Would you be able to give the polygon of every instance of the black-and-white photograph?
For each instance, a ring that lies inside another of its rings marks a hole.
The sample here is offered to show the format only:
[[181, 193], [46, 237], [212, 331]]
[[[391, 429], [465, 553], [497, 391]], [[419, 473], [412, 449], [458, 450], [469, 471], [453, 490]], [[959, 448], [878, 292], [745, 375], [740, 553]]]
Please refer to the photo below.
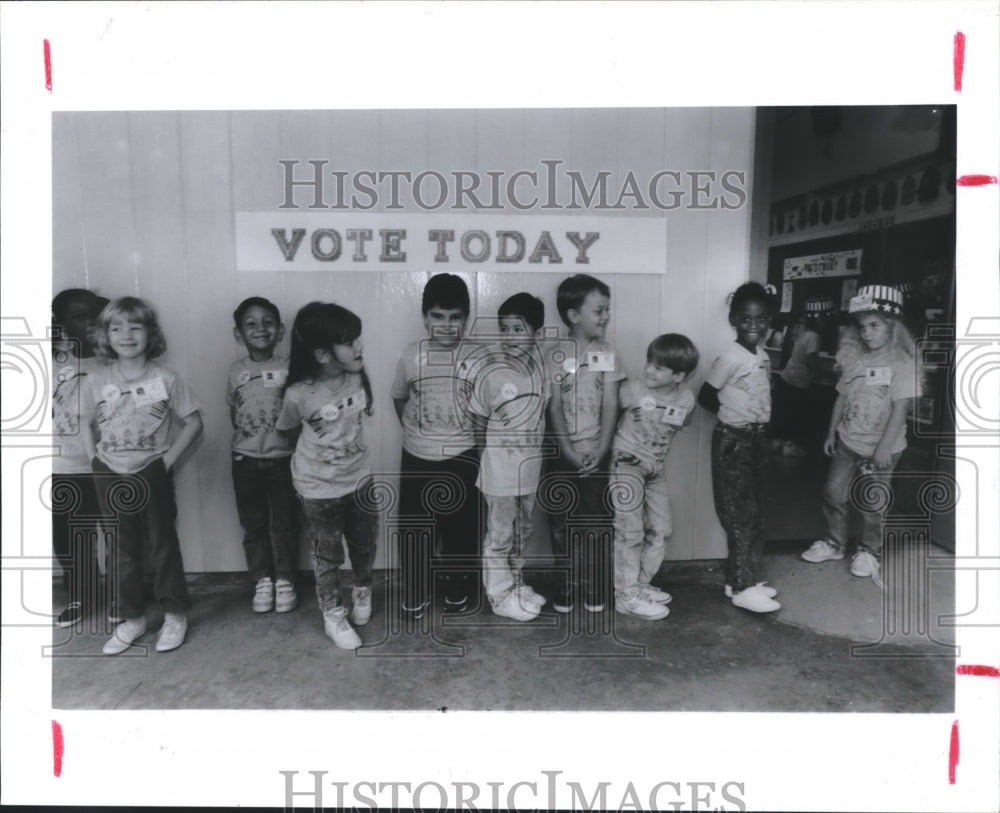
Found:
[[804, 809], [995, 809], [998, 729], [996, 448], [998, 430], [997, 121], [997, 16], [990, 4], [840, 4], [865, 18], [861, 28], [822, 4], [494, 3], [56, 5], [60, 20], [3, 2], [3, 147], [4, 803], [272, 805], [286, 807], [705, 810]]

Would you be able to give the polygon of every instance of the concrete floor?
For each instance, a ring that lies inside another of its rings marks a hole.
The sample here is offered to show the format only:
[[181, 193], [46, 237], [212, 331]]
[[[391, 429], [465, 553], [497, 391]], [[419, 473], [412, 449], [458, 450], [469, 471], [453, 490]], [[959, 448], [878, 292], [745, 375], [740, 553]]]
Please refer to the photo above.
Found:
[[[406, 628], [386, 606], [393, 574], [377, 573], [373, 621], [359, 631], [366, 645], [355, 653], [337, 650], [325, 636], [311, 585], [303, 578], [300, 609], [286, 615], [252, 613], [249, 586], [244, 580], [194, 577], [188, 639], [180, 649], [164, 654], [152, 650], [161, 614], [150, 608], [145, 645], [113, 658], [99, 654], [108, 631], [104, 618], [92, 617], [76, 628], [53, 631], [53, 708], [83, 709], [373, 709], [767, 711], [945, 712], [954, 707], [954, 661], [948, 632], [933, 622], [954, 605], [951, 579], [930, 579], [930, 596], [903, 590], [905, 601], [892, 602], [870, 581], [850, 577], [846, 561], [807, 565], [786, 545], [764, 557], [765, 576], [781, 589], [782, 611], [760, 616], [736, 608], [724, 597], [716, 564], [668, 568], [659, 581], [674, 597], [669, 618], [653, 623], [613, 613], [559, 615], [549, 609], [528, 625], [497, 618], [487, 608], [461, 618], [434, 612], [423, 626]], [[932, 626], [900, 633], [894, 617], [919, 602]]]

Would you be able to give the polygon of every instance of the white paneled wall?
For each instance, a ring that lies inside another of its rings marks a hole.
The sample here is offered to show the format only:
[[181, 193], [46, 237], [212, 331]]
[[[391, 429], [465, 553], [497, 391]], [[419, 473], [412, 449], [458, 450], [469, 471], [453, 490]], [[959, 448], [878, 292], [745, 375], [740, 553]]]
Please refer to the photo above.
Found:
[[[400, 348], [422, 334], [420, 296], [425, 279], [442, 269], [462, 274], [469, 285], [474, 313], [490, 318], [506, 296], [524, 289], [544, 299], [548, 324], [561, 327], [555, 305], [555, 288], [563, 277], [580, 269], [567, 262], [554, 272], [478, 271], [472, 266], [374, 268], [370, 271], [237, 273], [234, 223], [236, 211], [277, 211], [283, 195], [280, 159], [326, 159], [336, 169], [517, 171], [553, 157], [588, 177], [601, 170], [647, 178], [662, 169], [745, 171], [748, 196], [752, 187], [755, 111], [747, 108], [649, 109], [629, 110], [271, 111], [217, 112], [60, 113], [53, 116], [53, 290], [86, 286], [106, 296], [140, 295], [156, 305], [170, 348], [164, 360], [188, 382], [203, 403], [204, 435], [177, 474], [179, 529], [188, 571], [239, 571], [245, 567], [229, 472], [229, 419], [224, 397], [226, 371], [242, 350], [232, 339], [232, 310], [243, 297], [261, 294], [278, 304], [289, 327], [298, 307], [311, 300], [334, 300], [358, 312], [364, 323], [365, 356], [378, 405], [371, 431], [374, 469], [392, 477], [397, 470], [401, 437], [388, 392]], [[621, 255], [621, 273], [601, 275], [612, 289], [611, 338], [630, 372], [639, 373], [647, 343], [660, 332], [682, 332], [693, 338], [704, 359], [690, 386], [699, 387], [706, 364], [732, 337], [725, 318], [725, 296], [747, 277], [762, 278], [765, 269], [749, 268], [750, 205], [731, 211], [610, 212], [619, 217], [660, 217], [667, 245], [662, 276], [630, 274], [628, 253]], [[678, 436], [667, 462], [675, 528], [669, 559], [704, 559], [724, 556], [725, 545], [712, 502], [709, 451], [713, 420], [700, 411], [691, 427]], [[393, 566], [396, 557], [383, 542], [376, 566]], [[535, 552], [546, 553], [549, 540], [538, 538]], [[412, 204], [406, 190], [400, 201]]]

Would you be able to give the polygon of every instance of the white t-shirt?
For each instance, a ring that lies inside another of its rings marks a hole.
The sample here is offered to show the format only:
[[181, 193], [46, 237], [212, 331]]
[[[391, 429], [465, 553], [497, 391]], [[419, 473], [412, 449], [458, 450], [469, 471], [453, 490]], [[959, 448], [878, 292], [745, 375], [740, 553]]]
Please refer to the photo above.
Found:
[[666, 393], [664, 388], [649, 389], [642, 381], [628, 380], [620, 387], [619, 400], [622, 411], [613, 443], [613, 450], [626, 452], [653, 464], [662, 464], [670, 447], [673, 437], [683, 426], [695, 405], [695, 397], [690, 389], [680, 386]]
[[714, 361], [706, 378], [706, 383], [719, 390], [719, 407], [718, 418], [723, 423], [737, 427], [753, 423], [769, 423], [771, 408], [770, 379], [770, 362], [767, 353], [758, 346], [753, 353], [734, 340]]
[[275, 425], [277, 429], [287, 431], [301, 425], [301, 432], [292, 458], [291, 469], [295, 489], [303, 497], [311, 499], [334, 499], [354, 492], [360, 481], [370, 473], [367, 446], [364, 437], [364, 423], [367, 401], [360, 374], [348, 373], [337, 389], [333, 390], [321, 382], [305, 381], [291, 385], [286, 391], [281, 411]]
[[276, 355], [266, 362], [255, 362], [248, 356], [234, 363], [230, 368], [227, 385], [226, 403], [235, 409], [234, 433], [232, 440], [232, 452], [257, 458], [277, 458], [290, 456], [293, 451], [291, 443], [275, 430], [275, 422], [282, 408], [282, 392], [287, 374], [288, 364], [287, 358]]
[[[893, 402], [914, 397], [920, 394], [915, 360], [894, 358], [888, 347], [877, 351], [860, 353], [844, 363], [844, 369], [836, 388], [844, 398], [841, 421], [837, 428], [837, 433], [844, 445], [859, 455], [870, 456], [880, 441], [887, 425]], [[906, 449], [905, 424], [893, 442], [890, 452], [897, 453]]]
[[80, 419], [83, 408], [83, 386], [93, 371], [106, 365], [107, 361], [99, 357], [79, 358], [66, 351], [57, 351], [53, 354], [52, 375], [52, 430], [57, 444], [60, 448], [60, 454], [53, 457], [53, 474], [88, 474], [92, 472], [91, 463], [80, 433]]
[[390, 392], [392, 399], [407, 399], [402, 415], [403, 448], [409, 453], [423, 459], [437, 461], [453, 457], [475, 445], [474, 429], [468, 411], [472, 388], [473, 357], [484, 348], [464, 340], [452, 348], [437, 348], [426, 338], [408, 344], [400, 355]]
[[540, 480], [545, 423], [545, 409], [550, 396], [549, 385], [539, 356], [536, 351], [527, 356], [511, 357], [498, 351], [479, 369], [469, 407], [476, 414], [487, 418], [486, 446], [483, 451], [477, 485], [483, 493], [492, 496], [518, 496], [535, 494]]
[[118, 363], [114, 362], [95, 369], [88, 375], [84, 388], [84, 406], [87, 419], [97, 422], [100, 437], [97, 443], [97, 457], [113, 471], [120, 473], [137, 473], [167, 451], [172, 441], [173, 417], [186, 418], [201, 409], [199, 402], [177, 374], [153, 361], [149, 361], [143, 374], [135, 379], [128, 379], [120, 372]]
[[594, 454], [600, 445], [601, 415], [605, 386], [615, 386], [626, 377], [620, 358], [608, 342], [594, 339], [581, 350], [571, 337], [546, 345], [545, 364], [550, 373], [552, 385], [560, 388], [562, 413], [571, 444], [579, 454]]

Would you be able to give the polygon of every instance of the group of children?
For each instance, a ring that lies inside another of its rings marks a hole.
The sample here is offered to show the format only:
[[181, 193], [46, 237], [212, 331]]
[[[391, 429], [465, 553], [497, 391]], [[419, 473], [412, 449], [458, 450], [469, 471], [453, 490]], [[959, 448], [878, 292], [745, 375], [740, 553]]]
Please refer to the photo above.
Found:
[[[606, 284], [588, 275], [569, 276], [557, 289], [557, 308], [569, 335], [546, 338], [544, 303], [529, 293], [517, 293], [500, 304], [495, 335], [466, 336], [471, 300], [462, 278], [438, 273], [424, 286], [422, 310], [426, 336], [408, 345], [400, 355], [390, 392], [403, 434], [397, 526], [402, 616], [418, 620], [431, 603], [435, 574], [443, 578], [445, 612], [463, 612], [478, 605], [480, 584], [494, 614], [522, 622], [534, 619], [548, 600], [523, 581], [521, 570], [537, 498], [549, 516], [553, 553], [560, 574], [552, 596], [553, 610], [601, 612], [611, 589], [616, 612], [652, 621], [666, 617], [671, 596], [650, 583], [661, 567], [673, 526], [663, 470], [672, 439], [693, 418], [695, 396], [684, 384], [700, 363], [697, 347], [681, 334], [663, 334], [650, 343], [641, 377], [627, 379], [621, 360], [606, 338], [611, 293]], [[372, 573], [382, 509], [371, 474], [365, 426], [376, 405], [364, 363], [361, 319], [340, 305], [316, 302], [303, 306], [294, 318], [288, 359], [275, 352], [285, 332], [277, 306], [253, 296], [234, 311], [234, 335], [248, 353], [230, 368], [226, 398], [233, 423], [232, 474], [248, 569], [255, 583], [252, 610], [287, 612], [298, 606], [295, 588], [299, 507], [311, 542], [317, 595], [326, 633], [339, 648], [354, 649], [362, 644], [355, 628], [368, 623], [372, 612]], [[156, 362], [166, 345], [153, 310], [139, 298], [104, 300], [76, 288], [56, 296], [52, 312], [64, 340], [56, 345], [54, 422], [61, 446], [53, 488], [66, 481], [90, 494], [87, 512], [118, 519], [110, 563], [116, 627], [103, 652], [120, 654], [145, 634], [141, 552], [148, 547], [164, 622], [155, 648], [167, 652], [184, 642], [188, 601], [178, 536], [171, 470], [201, 432], [200, 404], [176, 374]], [[761, 346], [770, 326], [771, 296], [762, 285], [746, 282], [731, 296], [729, 318], [737, 339], [712, 364], [696, 401], [719, 417], [711, 444], [715, 506], [729, 543], [725, 591], [736, 606], [758, 613], [779, 609], [775, 589], [757, 580], [764, 543], [763, 496], [771, 402], [770, 361]], [[905, 406], [916, 393], [912, 339], [898, 319], [897, 292], [884, 285], [862, 288], [850, 307], [860, 324], [842, 340], [839, 394], [825, 449], [833, 458], [825, 498], [831, 537], [814, 543], [802, 557], [812, 562], [844, 558], [849, 488], [858, 473], [887, 479], [905, 444]], [[882, 518], [866, 513], [865, 535], [851, 572], [877, 577]], [[75, 572], [86, 572], [90, 551], [71, 552], [64, 515], [52, 521], [59, 560]], [[84, 596], [71, 586], [70, 604], [56, 622], [67, 627], [82, 617]], [[353, 572], [350, 612], [340, 593], [345, 541]]]

